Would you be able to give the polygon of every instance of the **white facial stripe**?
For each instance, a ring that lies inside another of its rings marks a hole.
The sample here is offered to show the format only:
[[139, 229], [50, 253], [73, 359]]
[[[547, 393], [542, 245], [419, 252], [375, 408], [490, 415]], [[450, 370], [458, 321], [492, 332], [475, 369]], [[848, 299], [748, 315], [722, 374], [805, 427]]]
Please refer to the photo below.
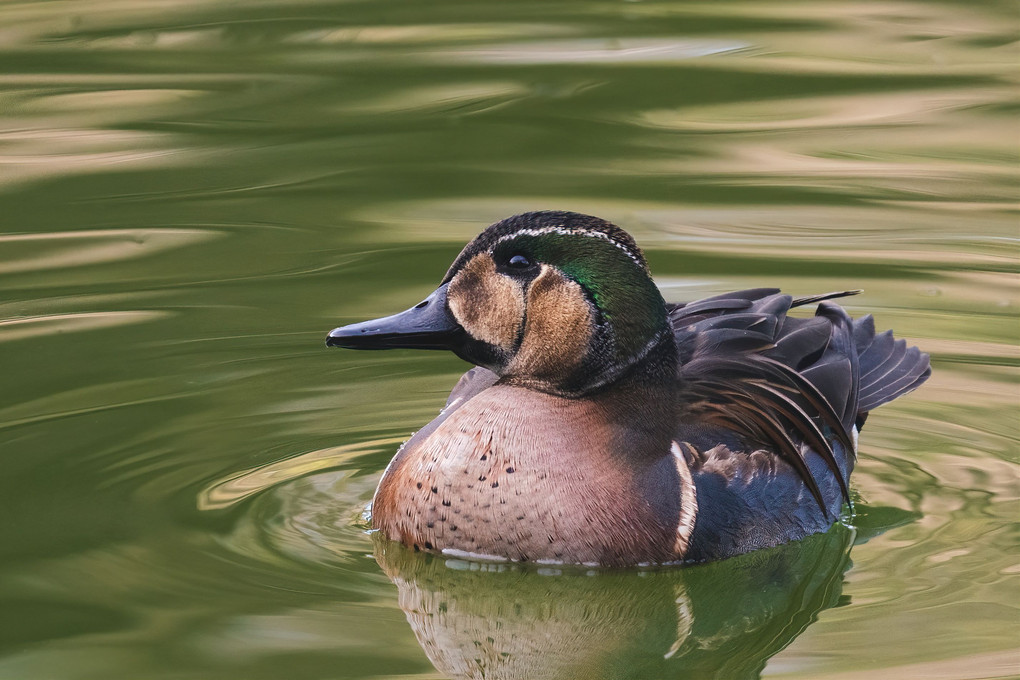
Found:
[[626, 246], [614, 240], [602, 232], [584, 229], [573, 229], [562, 226], [552, 226], [548, 227], [523, 229], [502, 237], [493, 244], [493, 248], [501, 243], [511, 240], [521, 235], [532, 236], [539, 236], [550, 233], [565, 235], [594, 237], [603, 239], [621, 250], [637, 265], [643, 270], [647, 271], [646, 267], [638, 257]]

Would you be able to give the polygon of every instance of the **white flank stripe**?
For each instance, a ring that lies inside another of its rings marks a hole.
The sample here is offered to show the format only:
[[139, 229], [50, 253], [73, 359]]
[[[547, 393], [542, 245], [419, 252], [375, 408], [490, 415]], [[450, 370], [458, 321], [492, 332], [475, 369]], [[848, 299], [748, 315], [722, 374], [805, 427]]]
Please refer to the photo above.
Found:
[[694, 529], [698, 508], [696, 489], [687, 463], [681, 451], [678, 443], [674, 441], [671, 448], [676, 463], [676, 467], [680, 478], [681, 494], [681, 506], [674, 548], [675, 553], [680, 560], [684, 557], [689, 547], [690, 539]]

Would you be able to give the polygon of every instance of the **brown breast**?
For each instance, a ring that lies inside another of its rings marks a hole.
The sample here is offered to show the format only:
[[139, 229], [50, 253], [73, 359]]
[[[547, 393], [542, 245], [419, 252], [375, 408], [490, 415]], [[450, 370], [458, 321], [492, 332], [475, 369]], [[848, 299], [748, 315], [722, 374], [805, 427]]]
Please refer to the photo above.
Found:
[[373, 525], [390, 538], [418, 549], [469, 553], [523, 561], [548, 561], [613, 565], [676, 560], [676, 534], [680, 512], [680, 481], [668, 434], [660, 437], [640, 413], [626, 413], [628, 402], [640, 406], [635, 399], [566, 399], [515, 386], [497, 385], [487, 389], [427, 427], [404, 446], [381, 479], [373, 505]]

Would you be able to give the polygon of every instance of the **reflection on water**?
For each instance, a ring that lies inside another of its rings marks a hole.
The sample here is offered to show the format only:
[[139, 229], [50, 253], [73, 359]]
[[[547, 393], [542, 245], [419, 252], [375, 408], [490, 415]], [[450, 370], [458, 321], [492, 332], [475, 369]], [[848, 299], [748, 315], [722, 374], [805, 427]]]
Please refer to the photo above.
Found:
[[826, 534], [813, 536], [798, 545], [769, 550], [716, 564], [682, 569], [601, 571], [570, 568], [526, 568], [519, 565], [474, 563], [411, 552], [396, 543], [377, 540], [376, 558], [399, 592], [399, 604], [425, 654], [445, 678], [523, 680], [678, 677], [757, 678], [768, 659], [791, 643], [822, 611], [839, 603], [843, 574], [850, 564], [848, 550], [854, 532], [839, 524]]
[[394, 438], [346, 445], [310, 452], [253, 469], [234, 474], [207, 487], [199, 494], [197, 503], [199, 510], [222, 510], [227, 509], [256, 494], [264, 492], [273, 487], [321, 470], [338, 467], [367, 451], [388, 450], [387, 446], [401, 443], [404, 439]]

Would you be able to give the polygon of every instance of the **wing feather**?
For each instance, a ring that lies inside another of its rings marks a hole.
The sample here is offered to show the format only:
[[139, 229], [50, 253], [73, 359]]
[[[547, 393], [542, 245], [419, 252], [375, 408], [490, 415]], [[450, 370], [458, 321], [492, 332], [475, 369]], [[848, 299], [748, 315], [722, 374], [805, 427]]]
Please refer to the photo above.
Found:
[[[857, 290], [794, 298], [772, 289], [750, 289], [673, 307], [669, 311], [681, 357], [680, 377], [683, 393], [684, 417], [695, 417], [716, 425], [722, 425], [753, 440], [791, 464], [828, 517], [829, 512], [805, 457], [809, 451], [821, 457], [839, 484], [843, 499], [849, 502], [848, 479], [855, 453], [854, 427], [862, 421], [867, 409], [915, 386], [927, 378], [927, 364], [919, 352], [900, 352], [890, 333], [875, 335], [873, 320], [867, 316], [856, 322], [839, 306], [827, 300], [857, 294]], [[794, 318], [786, 316], [791, 307], [818, 304], [814, 318]]]

